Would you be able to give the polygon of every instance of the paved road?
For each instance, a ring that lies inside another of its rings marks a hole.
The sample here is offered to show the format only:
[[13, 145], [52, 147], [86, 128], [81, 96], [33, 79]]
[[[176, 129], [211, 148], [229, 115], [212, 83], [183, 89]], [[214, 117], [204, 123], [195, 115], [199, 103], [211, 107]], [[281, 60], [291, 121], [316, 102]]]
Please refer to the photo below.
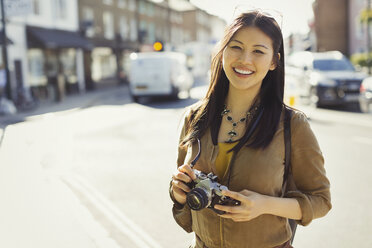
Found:
[[[40, 231], [54, 235], [49, 243], [58, 240], [58, 235], [63, 240], [69, 240], [71, 247], [123, 247], [144, 248], [148, 247], [177, 248], [186, 247], [192, 237], [177, 226], [171, 217], [171, 204], [167, 191], [169, 179], [175, 167], [178, 127], [185, 107], [193, 103], [204, 94], [205, 88], [201, 87], [193, 90], [191, 99], [185, 99], [178, 101], [145, 101], [140, 104], [130, 103], [126, 91], [114, 92], [91, 102], [90, 107], [72, 111], [38, 116], [29, 121], [9, 126], [6, 131], [1, 149], [2, 161], [8, 161], [1, 164], [2, 189], [8, 196], [0, 215], [15, 227], [22, 226], [18, 230], [14, 229], [13, 238], [18, 236], [31, 240], [36, 244], [47, 244], [48, 242], [36, 234]], [[372, 167], [372, 117], [364, 114], [322, 109], [315, 110], [299, 106], [309, 115], [311, 124], [326, 158], [326, 168], [332, 184], [333, 209], [326, 218], [316, 220], [308, 227], [299, 227], [295, 242], [295, 247], [372, 247], [372, 214], [369, 207], [372, 203], [372, 194], [368, 193], [372, 186]], [[55, 209], [61, 212], [57, 216], [49, 209]], [[23, 200], [16, 197], [16, 193], [22, 192]], [[10, 237], [6, 247], [22, 247], [10, 244]], [[74, 235], [68, 231], [74, 225], [71, 230], [80, 230]], [[65, 223], [60, 228], [52, 229], [59, 223]], [[32, 187], [26, 187], [26, 183], [33, 180]], [[31, 228], [35, 229], [30, 235], [25, 235]], [[23, 204], [17, 208], [11, 204]], [[21, 219], [28, 214], [32, 217]], [[4, 221], [0, 226], [5, 230]], [[76, 216], [71, 221], [71, 213]], [[50, 219], [56, 224], [49, 224]], [[47, 212], [41, 215], [40, 210]]]

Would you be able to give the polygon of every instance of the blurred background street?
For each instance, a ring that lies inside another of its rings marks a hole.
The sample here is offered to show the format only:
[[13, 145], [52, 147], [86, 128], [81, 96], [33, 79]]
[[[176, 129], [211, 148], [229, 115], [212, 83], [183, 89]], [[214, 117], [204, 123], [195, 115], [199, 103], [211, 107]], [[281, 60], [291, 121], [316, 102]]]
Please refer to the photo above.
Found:
[[[188, 247], [193, 235], [185, 233], [173, 220], [168, 189], [170, 178], [176, 166], [176, 154], [181, 121], [186, 107], [196, 102], [204, 96], [208, 87], [210, 62], [214, 46], [222, 36], [224, 28], [233, 15], [235, 7], [240, 1], [176, 0], [2, 0], [4, 15], [0, 37], [1, 52], [0, 61], [0, 213], [0, 247], [18, 248], [33, 247], [177, 248]], [[287, 56], [285, 102], [305, 112], [324, 154], [327, 173], [331, 183], [333, 209], [327, 216], [297, 230], [294, 246], [303, 248], [318, 247], [372, 247], [372, 194], [368, 193], [372, 186], [372, 95], [370, 22], [372, 18], [371, 3], [367, 0], [334, 0], [268, 1], [251, 1], [245, 9], [256, 7], [277, 9], [273, 14], [282, 27]]]

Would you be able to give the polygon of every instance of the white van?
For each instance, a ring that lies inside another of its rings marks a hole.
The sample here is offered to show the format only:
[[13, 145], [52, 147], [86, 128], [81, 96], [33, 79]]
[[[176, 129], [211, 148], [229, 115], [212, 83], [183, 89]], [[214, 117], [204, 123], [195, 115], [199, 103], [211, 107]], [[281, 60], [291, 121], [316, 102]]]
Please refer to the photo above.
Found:
[[169, 96], [178, 97], [178, 92], [185, 91], [189, 92], [193, 84], [193, 79], [192, 75], [188, 70], [186, 66], [186, 57], [184, 53], [168, 52], [149, 52], [147, 53], [135, 53], [130, 55], [130, 68], [129, 77], [130, 93], [134, 101], [137, 103], [140, 97], [149, 96]]

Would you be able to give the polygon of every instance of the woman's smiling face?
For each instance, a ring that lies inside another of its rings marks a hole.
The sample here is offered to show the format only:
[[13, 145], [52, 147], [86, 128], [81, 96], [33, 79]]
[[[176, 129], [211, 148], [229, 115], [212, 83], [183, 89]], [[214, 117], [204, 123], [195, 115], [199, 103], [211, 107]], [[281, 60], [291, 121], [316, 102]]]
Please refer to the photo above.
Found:
[[239, 90], [251, 90], [260, 88], [263, 80], [269, 70], [275, 70], [276, 65], [273, 59], [273, 55], [274, 53], [271, 38], [264, 33], [259, 29], [255, 27], [246, 27], [239, 30], [232, 38], [224, 50], [222, 59], [223, 63], [223, 68], [230, 83], [230, 87], [233, 87]]

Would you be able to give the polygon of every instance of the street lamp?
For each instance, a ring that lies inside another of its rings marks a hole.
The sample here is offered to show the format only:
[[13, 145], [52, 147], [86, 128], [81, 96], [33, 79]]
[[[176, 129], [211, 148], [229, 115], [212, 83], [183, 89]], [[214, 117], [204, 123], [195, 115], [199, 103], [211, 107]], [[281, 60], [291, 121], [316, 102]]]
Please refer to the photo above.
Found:
[[367, 20], [366, 18], [367, 24], [367, 59], [368, 73], [370, 76], [371, 72], [371, 67], [370, 62], [371, 64], [370, 55], [370, 45], [371, 41], [370, 26], [370, 20], [371, 4], [371, 0], [367, 0]]
[[[4, 6], [4, 0], [0, 0], [1, 7], [2, 25], [3, 26], [2, 33], [3, 33], [2, 38], [2, 45], [3, 59], [5, 68], [5, 78], [6, 86], [5, 84], [6, 94], [7, 98], [11, 100], [11, 91], [10, 82], [9, 69], [8, 62], [7, 43], [6, 23], [5, 9]], [[3, 97], [3, 93], [0, 97], [0, 98]]]

